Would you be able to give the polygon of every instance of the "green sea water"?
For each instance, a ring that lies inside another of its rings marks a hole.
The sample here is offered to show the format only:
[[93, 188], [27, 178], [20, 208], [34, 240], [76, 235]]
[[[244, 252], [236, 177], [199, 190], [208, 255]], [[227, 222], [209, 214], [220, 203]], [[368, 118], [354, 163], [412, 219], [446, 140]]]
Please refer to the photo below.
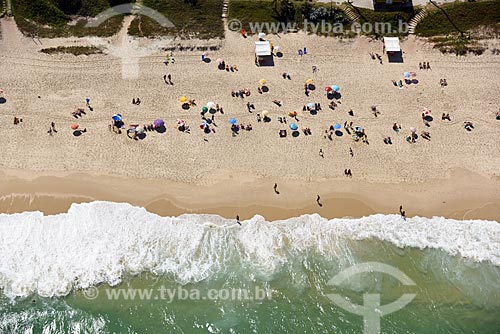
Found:
[[[313, 252], [293, 254], [268, 275], [255, 270], [256, 262], [251, 266], [235, 257], [231, 257], [220, 272], [213, 272], [207, 279], [181, 284], [175, 274], [155, 274], [150, 272], [127, 276], [115, 287], [103, 284], [94, 289], [73, 291], [65, 297], [45, 298], [33, 294], [25, 298], [8, 299], [4, 294], [0, 298], [0, 333], [50, 334], [65, 333], [138, 333], [333, 333], [346, 334], [363, 333], [364, 327], [363, 317], [352, 313], [336, 305], [327, 295], [333, 293], [348, 297], [354, 304], [363, 304], [363, 295], [367, 293], [379, 293], [383, 305], [398, 299], [404, 293], [416, 294], [415, 298], [402, 309], [382, 317], [380, 323], [380, 333], [458, 334], [462, 333], [489, 334], [500, 333], [500, 268], [487, 262], [479, 263], [435, 249], [399, 248], [389, 243], [376, 240], [348, 241], [340, 257], [328, 257]], [[383, 273], [365, 273], [354, 276], [340, 286], [332, 286], [328, 281], [337, 274], [355, 265], [374, 261], [393, 266], [415, 281], [415, 286], [405, 286], [399, 280]], [[248, 292], [247, 296], [227, 297], [222, 291], [244, 291]], [[177, 291], [174, 298], [162, 295], [161, 291]], [[209, 291], [219, 291], [219, 298], [208, 298]], [[179, 295], [181, 290], [190, 292], [192, 299]], [[152, 291], [151, 295], [139, 297], [138, 291]], [[265, 291], [265, 297], [257, 296], [256, 291]], [[123, 293], [112, 296], [113, 291]], [[135, 298], [129, 291], [135, 291]]]

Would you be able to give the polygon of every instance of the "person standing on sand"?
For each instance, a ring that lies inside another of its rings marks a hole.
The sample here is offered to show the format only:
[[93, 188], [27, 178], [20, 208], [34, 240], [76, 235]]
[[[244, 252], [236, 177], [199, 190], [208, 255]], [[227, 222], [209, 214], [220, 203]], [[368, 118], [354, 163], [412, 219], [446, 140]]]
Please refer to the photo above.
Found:
[[324, 158], [324, 154], [321, 148], [319, 151], [319, 156], [323, 158]]
[[237, 225], [238, 223], [241, 227], [240, 218], [238, 214], [236, 217]]
[[323, 206], [321, 202], [320, 201], [321, 197], [320, 199], [320, 195], [317, 195], [317, 199], [316, 200], [317, 204], [321, 207]]
[[406, 212], [403, 210], [403, 206], [401, 204], [399, 209], [400, 213], [400, 214], [402, 218], [402, 219], [406, 221]]
[[354, 155], [352, 148], [349, 148], [349, 152], [351, 157], [355, 156]]
[[274, 186], [274, 191], [276, 194], [280, 194], [278, 190], [277, 189], [277, 183], [275, 183]]

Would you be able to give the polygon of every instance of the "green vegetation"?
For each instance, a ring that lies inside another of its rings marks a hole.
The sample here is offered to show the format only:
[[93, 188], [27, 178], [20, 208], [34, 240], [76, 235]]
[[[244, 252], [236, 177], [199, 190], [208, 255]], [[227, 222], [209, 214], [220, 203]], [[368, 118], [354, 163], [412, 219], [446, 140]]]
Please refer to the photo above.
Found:
[[438, 49], [444, 53], [452, 53], [458, 55], [466, 55], [467, 53], [471, 53], [477, 55], [483, 54], [486, 48], [482, 46], [476, 41], [468, 36], [451, 35], [444, 37], [434, 37], [429, 40], [434, 43], [434, 48]]
[[221, 17], [223, 1], [217, 0], [143, 0], [143, 5], [156, 10], [162, 14], [175, 25], [174, 29], [163, 28], [157, 23], [151, 19], [146, 17], [137, 17], [132, 23], [129, 29], [129, 35], [151, 37], [161, 35], [173, 34], [182, 38], [199, 38], [206, 39], [213, 38], [224, 38], [224, 29]]
[[[339, 7], [321, 3], [313, 3], [301, 1], [257, 0], [231, 0], [229, 7], [229, 19], [236, 19], [240, 21], [247, 33], [252, 34], [252, 26], [251, 23], [278, 23], [280, 22], [289, 23], [288, 27], [294, 26], [295, 29], [303, 29], [305, 19], [310, 23], [316, 23], [324, 21], [331, 24], [340, 23], [345, 24], [349, 22], [345, 14]], [[319, 28], [317, 33], [321, 33]], [[254, 31], [253, 33], [257, 33], [259, 31]]]
[[444, 9], [448, 16], [455, 25], [452, 24], [443, 11], [433, 7], [432, 12], [417, 25], [416, 34], [425, 37], [458, 33], [457, 28], [463, 32], [482, 26], [497, 25], [500, 23], [500, 0], [495, 1], [455, 3], [446, 4], [439, 7]]
[[[94, 16], [111, 7], [121, 3], [130, 2], [130, 0], [13, 0], [13, 11], [17, 25], [24, 34], [29, 35], [43, 37], [58, 37], [95, 35], [98, 36], [110, 36], [116, 33], [121, 27], [123, 16], [119, 15], [112, 17], [102, 24], [97, 28], [84, 28], [88, 20], [80, 16], [90, 17]], [[76, 16], [80, 17], [76, 22], [71, 20]]]
[[486, 48], [480, 45], [479, 40], [486, 37], [498, 37], [500, 30], [500, 0], [490, 1], [470, 3], [452, 3], [440, 6], [441, 10], [435, 6], [429, 7], [431, 11], [428, 16], [419, 23], [416, 30], [417, 35], [425, 37], [435, 36], [429, 40], [435, 44], [434, 47], [445, 53], [453, 53], [457, 55], [464, 55], [468, 53], [478, 54], [482, 54]]
[[60, 53], [72, 54], [76, 56], [83, 55], [88, 55], [102, 53], [100, 49], [96, 47], [90, 46], [73, 46], [69, 47], [46, 48], [39, 51], [48, 54], [62, 54]]

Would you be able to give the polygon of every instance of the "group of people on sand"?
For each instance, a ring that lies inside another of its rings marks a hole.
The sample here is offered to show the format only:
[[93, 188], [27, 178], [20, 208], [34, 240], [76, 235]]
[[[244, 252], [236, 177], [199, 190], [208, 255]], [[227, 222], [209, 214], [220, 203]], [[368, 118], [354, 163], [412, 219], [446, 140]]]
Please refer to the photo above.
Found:
[[140, 98], [133, 98], [132, 100], [132, 104], [136, 105], [140, 105], [141, 103], [141, 102]]
[[[336, 101], [331, 101], [329, 104], [329, 108], [332, 110], [336, 110], [334, 109], [338, 106], [337, 102], [340, 104], [341, 102], [339, 101], [335, 102]], [[352, 113], [352, 108], [351, 111]]]
[[442, 117], [441, 118], [442, 120], [446, 120], [451, 121], [451, 118], [449, 113], [442, 113]]
[[[244, 88], [237, 91], [232, 91], [231, 94], [232, 97], [238, 97], [242, 98], [242, 99], [251, 95], [251, 93], [249, 89], [248, 88]], [[260, 90], [260, 87], [259, 88]]]
[[82, 108], [77, 108], [75, 111], [71, 112], [71, 115], [76, 118], [82, 117], [82, 116], [86, 114], [85, 110]]
[[283, 72], [282, 74], [282, 78], [285, 79], [291, 80], [291, 77], [289, 73]]
[[371, 52], [369, 53], [372, 60], [378, 60], [380, 64], [383, 64], [382, 57], [377, 53], [375, 53], [375, 54]]
[[440, 86], [443, 87], [447, 86], [447, 82], [445, 78], [441, 79], [440, 80]]
[[419, 68], [420, 70], [424, 69], [429, 70], [431, 69], [429, 62], [420, 62], [419, 64]]
[[344, 170], [344, 174], [347, 178], [348, 177], [352, 178], [352, 173], [351, 169], [346, 169]]
[[321, 111], [322, 109], [320, 103], [314, 103], [314, 108], [312, 108], [307, 105], [307, 106], [305, 105], [303, 106], [302, 111], [312, 111], [310, 110]]
[[14, 117], [13, 123], [14, 125], [18, 125], [18, 124], [23, 122], [23, 119], [22, 118]]
[[172, 83], [172, 78], [171, 74], [165, 74], [163, 77], [163, 79], [165, 83], [165, 84], [170, 85], [174, 85], [173, 81]]

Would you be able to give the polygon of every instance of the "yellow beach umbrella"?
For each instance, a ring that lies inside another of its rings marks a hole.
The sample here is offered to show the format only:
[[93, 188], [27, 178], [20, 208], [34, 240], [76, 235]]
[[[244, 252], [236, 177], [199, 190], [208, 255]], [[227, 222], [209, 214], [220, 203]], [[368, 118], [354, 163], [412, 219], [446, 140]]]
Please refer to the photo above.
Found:
[[179, 99], [179, 102], [183, 103], [187, 101], [189, 99], [185, 96], [181, 96]]
[[264, 110], [261, 112], [262, 116], [266, 117], [264, 116], [266, 116], [270, 113], [269, 112], [268, 110]]
[[262, 85], [266, 83], [267, 81], [265, 79], [261, 79], [260, 81], [260, 85], [261, 83]]
[[314, 80], [312, 79], [307, 79], [306, 81], [306, 85], [307, 83], [308, 85], [314, 83]]

